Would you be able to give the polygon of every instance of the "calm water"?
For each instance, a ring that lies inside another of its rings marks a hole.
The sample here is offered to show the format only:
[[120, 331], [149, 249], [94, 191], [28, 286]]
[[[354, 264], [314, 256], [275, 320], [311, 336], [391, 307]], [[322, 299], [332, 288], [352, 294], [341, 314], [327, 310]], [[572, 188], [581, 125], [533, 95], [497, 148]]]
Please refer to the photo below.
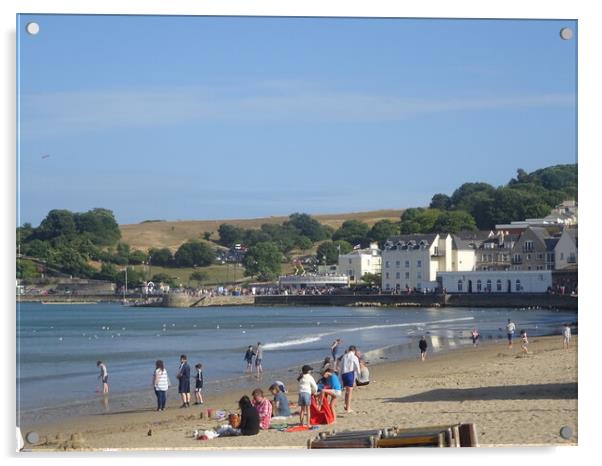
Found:
[[[22, 423], [41, 422], [65, 416], [121, 410], [143, 406], [153, 406], [154, 394], [150, 388], [155, 359], [164, 359], [171, 380], [174, 384], [181, 353], [187, 354], [192, 367], [196, 362], [203, 362], [207, 394], [239, 387], [254, 387], [258, 383], [253, 377], [242, 375], [245, 348], [260, 341], [264, 344], [264, 376], [261, 387], [276, 379], [291, 378], [302, 364], [320, 361], [329, 354], [329, 346], [335, 337], [342, 338], [344, 347], [353, 343], [365, 353], [371, 363], [416, 356], [416, 341], [423, 333], [429, 337], [431, 350], [436, 351], [470, 343], [469, 332], [474, 325], [478, 327], [484, 340], [503, 337], [502, 329], [509, 317], [515, 321], [518, 329], [526, 329], [531, 336], [560, 332], [561, 323], [577, 321], [577, 313], [543, 310], [480, 309], [456, 308], [403, 308], [397, 309], [333, 307], [236, 307], [181, 309], [123, 307], [117, 304], [69, 305], [49, 305], [22, 303], [17, 306], [17, 388], [18, 410]], [[109, 408], [99, 403], [96, 361], [100, 359], [107, 362], [111, 394]], [[168, 404], [177, 402], [177, 393], [169, 391]]]

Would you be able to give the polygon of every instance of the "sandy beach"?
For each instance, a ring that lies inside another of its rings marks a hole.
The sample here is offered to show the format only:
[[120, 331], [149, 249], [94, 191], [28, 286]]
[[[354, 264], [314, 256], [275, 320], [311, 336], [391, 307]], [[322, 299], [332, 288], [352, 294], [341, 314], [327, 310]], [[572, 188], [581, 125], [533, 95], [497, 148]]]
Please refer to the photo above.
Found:
[[[128, 412], [114, 412], [71, 419], [52, 424], [23, 427], [23, 434], [33, 430], [39, 433], [44, 444], [26, 447], [34, 450], [63, 450], [68, 449], [97, 450], [120, 449], [125, 450], [267, 448], [306, 448], [307, 440], [321, 432], [393, 427], [416, 427], [452, 423], [476, 423], [480, 446], [551, 445], [577, 445], [577, 337], [572, 338], [570, 350], [563, 350], [561, 336], [531, 338], [529, 347], [532, 354], [522, 356], [519, 341], [510, 350], [504, 340], [485, 342], [476, 348], [469, 347], [429, 356], [426, 361], [414, 360], [371, 365], [371, 382], [369, 386], [353, 389], [353, 413], [345, 414], [341, 402], [337, 403], [337, 423], [307, 432], [286, 433], [275, 430], [263, 431], [257, 436], [219, 438], [204, 441], [193, 439], [189, 433], [195, 429], [209, 429], [224, 423], [216, 420], [200, 419], [201, 406], [180, 410], [178, 401], [172, 395], [165, 412], [156, 412], [152, 403], [147, 409]], [[208, 408], [237, 412], [237, 401], [245, 392], [237, 391], [217, 396], [206, 392], [203, 412]], [[289, 400], [297, 402], [296, 382], [286, 381], [289, 388]], [[559, 434], [561, 426], [570, 426], [574, 435], [566, 441]], [[257, 384], [266, 391], [272, 380], [263, 380]], [[291, 426], [298, 422], [298, 416], [293, 416], [287, 421]]]

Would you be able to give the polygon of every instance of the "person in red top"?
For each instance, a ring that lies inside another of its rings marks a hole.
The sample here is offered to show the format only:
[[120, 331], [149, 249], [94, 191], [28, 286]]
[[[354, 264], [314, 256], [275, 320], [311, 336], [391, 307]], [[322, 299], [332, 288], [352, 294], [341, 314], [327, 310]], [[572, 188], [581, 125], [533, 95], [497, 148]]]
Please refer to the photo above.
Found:
[[264, 430], [269, 429], [272, 415], [272, 405], [270, 401], [264, 397], [263, 391], [257, 387], [252, 393], [252, 403], [258, 412], [260, 424], [260, 428]]

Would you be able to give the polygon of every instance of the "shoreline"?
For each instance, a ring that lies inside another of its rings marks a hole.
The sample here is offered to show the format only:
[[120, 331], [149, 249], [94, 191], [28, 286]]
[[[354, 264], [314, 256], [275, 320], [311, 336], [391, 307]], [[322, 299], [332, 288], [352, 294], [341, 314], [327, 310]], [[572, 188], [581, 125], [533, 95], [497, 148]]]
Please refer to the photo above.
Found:
[[[185, 434], [193, 429], [214, 427], [221, 422], [199, 417], [201, 411], [197, 405], [187, 409], [174, 408], [180, 403], [171, 393], [166, 412], [155, 412], [152, 392], [140, 395], [149, 398], [149, 407], [125, 412], [111, 412], [68, 419], [39, 425], [23, 426], [23, 435], [33, 429], [52, 442], [48, 445], [32, 447], [36, 450], [68, 448], [71, 434], [80, 440], [71, 445], [78, 449], [108, 450], [113, 448], [128, 450], [169, 449], [304, 448], [308, 439], [323, 431], [391, 427], [395, 425], [404, 427], [461, 422], [475, 422], [479, 431], [479, 442], [484, 445], [538, 444], [553, 445], [575, 444], [577, 424], [577, 335], [573, 339], [570, 350], [562, 350], [561, 336], [539, 336], [530, 338], [532, 355], [521, 357], [519, 342], [510, 351], [504, 341], [481, 342], [478, 348], [469, 346], [430, 355], [424, 363], [414, 359], [370, 364], [371, 385], [354, 389], [354, 414], [345, 414], [337, 402], [337, 423], [311, 432], [284, 433], [270, 430], [256, 436], [220, 438], [205, 442], [194, 440]], [[235, 412], [237, 400], [249, 390], [234, 390], [218, 394], [207, 392], [204, 411], [207, 407]], [[571, 425], [575, 432], [574, 438], [565, 441], [558, 434], [561, 425]], [[296, 402], [296, 383], [284, 379], [289, 389], [288, 400]], [[266, 391], [272, 380], [264, 380], [257, 384]], [[538, 422], [534, 424], [525, 421], [525, 415]], [[499, 416], [512, 418], [507, 422], [499, 421]], [[291, 417], [289, 423], [297, 423], [297, 417]], [[153, 437], [146, 436], [149, 429], [153, 429]], [[552, 423], [558, 427], [550, 430]]]

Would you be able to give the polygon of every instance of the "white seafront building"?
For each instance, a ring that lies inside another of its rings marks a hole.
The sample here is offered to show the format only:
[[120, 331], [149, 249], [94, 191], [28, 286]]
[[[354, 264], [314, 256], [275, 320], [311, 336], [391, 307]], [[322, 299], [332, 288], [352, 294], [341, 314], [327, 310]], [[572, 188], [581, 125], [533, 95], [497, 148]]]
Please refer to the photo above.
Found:
[[375, 274], [380, 274], [382, 270], [382, 260], [381, 253], [377, 243], [371, 243], [368, 248], [354, 250], [347, 254], [341, 254], [338, 258], [338, 265], [337, 270], [340, 274], [348, 276], [351, 283], [358, 283], [366, 273]]
[[545, 293], [552, 285], [552, 270], [525, 271], [480, 271], [437, 272], [437, 279], [441, 286], [448, 294], [461, 293]]
[[415, 288], [419, 290], [431, 290], [439, 287], [437, 280], [437, 273], [443, 271], [470, 271], [474, 269], [476, 261], [474, 245], [448, 234], [414, 234], [395, 236], [388, 240], [382, 253], [382, 290], [387, 291], [395, 290], [401, 291]]

